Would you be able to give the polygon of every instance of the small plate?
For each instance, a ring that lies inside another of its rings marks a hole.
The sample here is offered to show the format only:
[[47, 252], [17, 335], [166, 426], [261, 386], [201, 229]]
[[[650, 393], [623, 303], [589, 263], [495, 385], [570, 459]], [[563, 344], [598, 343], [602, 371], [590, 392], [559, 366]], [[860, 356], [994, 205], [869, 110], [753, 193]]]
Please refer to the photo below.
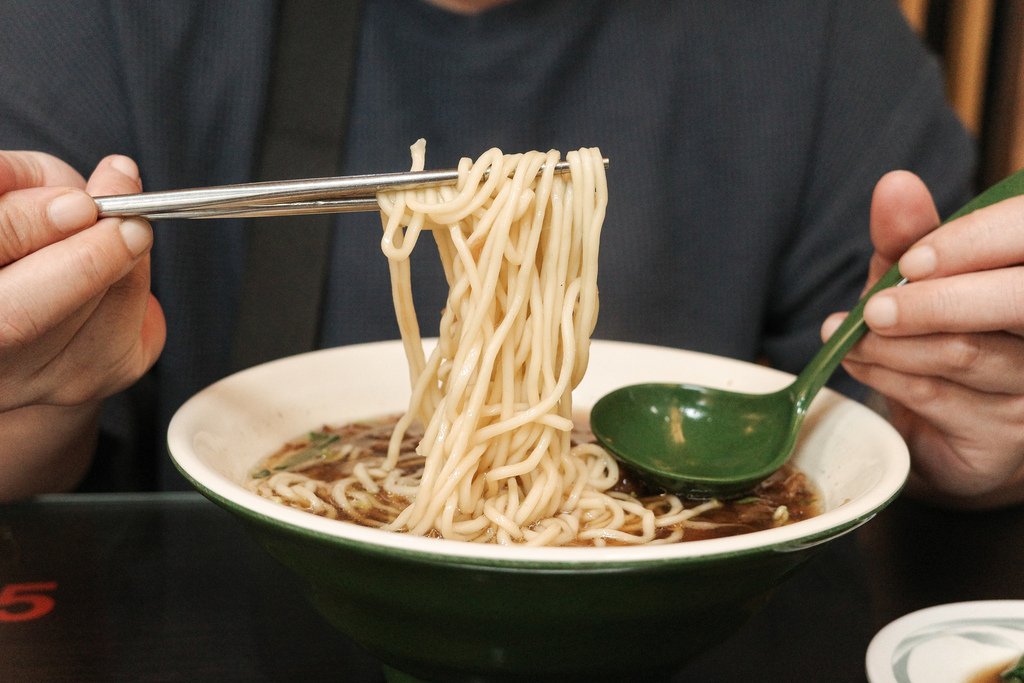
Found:
[[[927, 608], [906, 615], [885, 626], [871, 641], [866, 654], [866, 670], [870, 683], [978, 683], [998, 680], [998, 672], [1024, 655], [1024, 600], [1001, 600], [954, 603]], [[991, 671], [992, 678], [980, 677]]]

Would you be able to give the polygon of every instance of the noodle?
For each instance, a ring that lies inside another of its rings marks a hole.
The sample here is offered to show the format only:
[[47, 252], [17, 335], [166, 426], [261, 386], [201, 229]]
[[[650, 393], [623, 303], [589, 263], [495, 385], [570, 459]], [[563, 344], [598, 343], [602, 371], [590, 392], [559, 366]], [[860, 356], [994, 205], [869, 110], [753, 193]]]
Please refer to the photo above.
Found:
[[[414, 392], [406, 416], [397, 426], [387, 462], [397, 462], [399, 441], [414, 415], [426, 428], [418, 451], [426, 459], [415, 499], [385, 528], [466, 540], [563, 544], [576, 540], [578, 528], [594, 529], [581, 518], [580, 491], [602, 489], [601, 482], [617, 481], [615, 461], [601, 450], [572, 451], [569, 440], [572, 423], [571, 391], [582, 377], [587, 364], [590, 335], [596, 322], [598, 245], [608, 196], [600, 151], [590, 148], [568, 153], [569, 177], [554, 174], [558, 152], [505, 155], [492, 148], [471, 165], [463, 160], [457, 186], [380, 196], [384, 229], [382, 247], [392, 271], [395, 309], [410, 363]], [[408, 259], [422, 229], [433, 230], [451, 293], [441, 319], [439, 343], [429, 359], [424, 359], [412, 301]], [[412, 171], [424, 168], [424, 143], [414, 145]], [[606, 500], [618, 513], [605, 516], [620, 527], [626, 516], [621, 504]]]
[[[465, 541], [536, 545], [657, 543], [679, 541], [689, 519], [719, 506], [715, 500], [687, 509], [676, 496], [661, 495], [651, 503], [613, 489], [621, 479], [618, 463], [596, 443], [572, 443], [572, 391], [584, 375], [598, 310], [597, 274], [599, 241], [607, 200], [604, 166], [598, 149], [568, 152], [569, 175], [554, 174], [557, 151], [506, 155], [493, 148], [474, 161], [461, 160], [457, 185], [380, 194], [383, 252], [388, 258], [396, 316], [408, 362], [412, 394], [406, 413], [397, 420], [384, 453], [359, 457], [343, 478], [320, 486], [329, 505], [316, 498], [317, 483], [294, 471], [274, 474], [252, 486], [265, 495], [290, 502], [318, 514], [343, 517], [389, 530]], [[409, 259], [424, 229], [432, 232], [450, 290], [431, 356], [425, 355], [413, 303]], [[412, 171], [424, 169], [425, 144], [421, 139], [412, 148]], [[416, 456], [410, 459], [409, 439], [414, 439]]]

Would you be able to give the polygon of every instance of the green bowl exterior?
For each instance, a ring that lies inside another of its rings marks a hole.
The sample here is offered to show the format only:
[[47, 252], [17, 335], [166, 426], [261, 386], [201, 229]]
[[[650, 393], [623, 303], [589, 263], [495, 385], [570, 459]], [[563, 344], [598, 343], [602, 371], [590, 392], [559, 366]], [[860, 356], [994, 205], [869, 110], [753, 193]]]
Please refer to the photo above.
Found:
[[[312, 603], [340, 630], [382, 661], [390, 681], [653, 681], [680, 669], [688, 660], [726, 639], [767, 601], [772, 591], [826, 542], [866, 522], [898, 494], [868, 509], [858, 504], [856, 514], [838, 514], [827, 526], [809, 521], [805, 532], [772, 534], [750, 542], [714, 543], [661, 558], [633, 559], [593, 561], [602, 552], [586, 553], [584, 562], [523, 560], [483, 553], [470, 558], [444, 553], [457, 545], [439, 540], [437, 553], [346, 538], [278, 518], [267, 500], [251, 509], [235, 485], [225, 490], [219, 477], [209, 480], [215, 491], [200, 482], [174, 458], [174, 462], [199, 491], [243, 520], [269, 553], [301, 579]], [[187, 424], [193, 442], [208, 420]], [[200, 477], [212, 475], [200, 466]]]
[[845, 531], [839, 528], [793, 547], [767, 547], [741, 553], [673, 560], [609, 563], [529, 563], [461, 558], [384, 548], [301, 529], [259, 514], [205, 491], [214, 501], [241, 516], [266, 550], [303, 580], [311, 603], [336, 627], [392, 669], [419, 681], [589, 681], [656, 680], [681, 668], [690, 658], [716, 645], [746, 622], [770, 597], [771, 590], [803, 563], [823, 542]]

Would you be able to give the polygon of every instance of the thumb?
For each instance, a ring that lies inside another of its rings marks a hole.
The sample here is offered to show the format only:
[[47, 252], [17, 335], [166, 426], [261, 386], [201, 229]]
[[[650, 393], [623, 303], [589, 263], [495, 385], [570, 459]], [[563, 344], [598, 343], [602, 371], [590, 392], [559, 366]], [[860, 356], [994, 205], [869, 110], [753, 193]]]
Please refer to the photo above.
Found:
[[938, 213], [929, 191], [922, 180], [914, 174], [907, 171], [893, 171], [882, 177], [876, 185], [873, 193], [870, 218], [871, 239], [876, 251], [870, 263], [869, 281], [874, 283], [911, 246], [934, 229], [940, 222]]

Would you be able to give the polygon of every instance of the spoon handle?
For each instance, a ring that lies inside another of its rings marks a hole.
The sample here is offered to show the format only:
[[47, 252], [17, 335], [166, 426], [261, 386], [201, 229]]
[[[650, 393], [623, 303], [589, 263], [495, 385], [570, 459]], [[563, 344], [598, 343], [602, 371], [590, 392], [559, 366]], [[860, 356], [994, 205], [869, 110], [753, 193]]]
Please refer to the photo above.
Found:
[[[903, 285], [908, 281], [899, 273], [898, 264], [894, 264], [860, 299], [834, 333], [812, 359], [790, 387], [798, 410], [805, 413], [810, 403], [838, 366], [841, 361], [867, 330], [863, 317], [864, 308], [868, 300], [878, 292], [889, 287]], [[1020, 170], [987, 189], [946, 219], [944, 224], [977, 210], [1015, 196], [1024, 195], [1024, 170]]]

